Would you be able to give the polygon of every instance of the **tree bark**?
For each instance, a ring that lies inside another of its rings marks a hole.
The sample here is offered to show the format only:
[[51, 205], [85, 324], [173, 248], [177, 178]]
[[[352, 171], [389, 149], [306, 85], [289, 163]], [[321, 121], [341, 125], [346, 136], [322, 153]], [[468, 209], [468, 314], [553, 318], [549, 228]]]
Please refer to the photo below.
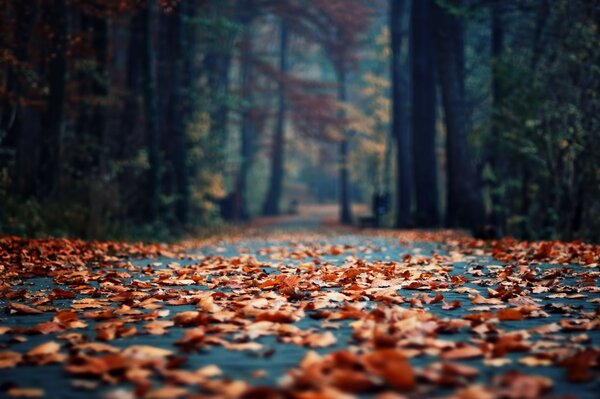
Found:
[[390, 25], [392, 58], [391, 62], [392, 92], [392, 135], [396, 140], [396, 163], [397, 167], [396, 180], [396, 217], [395, 224], [398, 228], [410, 226], [411, 222], [412, 174], [413, 174], [412, 165], [411, 142], [406, 108], [408, 103], [407, 86], [401, 51], [403, 43], [402, 24], [406, 4], [405, 0], [390, 0]]
[[505, 205], [502, 196], [499, 192], [498, 187], [502, 163], [497, 148], [500, 142], [499, 117], [499, 113], [503, 96], [503, 91], [500, 79], [500, 65], [504, 42], [504, 31], [502, 19], [502, 5], [498, 2], [493, 2], [491, 6], [491, 36], [492, 90], [492, 105], [491, 132], [489, 162], [494, 175], [494, 181], [491, 182], [491, 198], [492, 208], [490, 216], [490, 223], [497, 235], [504, 235], [506, 224], [506, 218]]
[[181, 0], [178, 9], [173, 16], [173, 31], [174, 57], [175, 95], [173, 99], [175, 102], [175, 117], [173, 129], [174, 150], [173, 154], [174, 158], [172, 162], [174, 166], [177, 191], [176, 212], [178, 222], [182, 225], [187, 225], [189, 216], [190, 200], [189, 172], [187, 158], [187, 141], [186, 137], [187, 113], [189, 107], [186, 86], [186, 69], [187, 59], [189, 55], [186, 51], [185, 41], [187, 26], [184, 30], [184, 19], [188, 14], [189, 8], [189, 4], [188, 0]]
[[90, 16], [93, 37], [92, 44], [95, 56], [95, 68], [94, 75], [91, 81], [91, 93], [95, 101], [92, 110], [90, 129], [95, 150], [93, 154], [88, 188], [89, 192], [89, 216], [86, 231], [87, 237], [97, 237], [101, 232], [101, 228], [106, 217], [106, 209], [110, 200], [106, 192], [108, 186], [107, 182], [109, 149], [109, 144], [107, 139], [108, 97], [109, 78], [107, 65], [108, 61], [108, 20], [103, 16], [94, 16]]
[[160, 141], [158, 119], [157, 120], [158, 110], [156, 88], [155, 59], [151, 28], [151, 20], [152, 14], [149, 4], [141, 12], [141, 16], [143, 40], [143, 67], [142, 72], [143, 76], [144, 104], [146, 135], [146, 143], [148, 154], [149, 163], [148, 176], [148, 221], [153, 222], [159, 218], [160, 190]]
[[[34, 195], [39, 151], [38, 145], [40, 130], [40, 116], [38, 110], [27, 104], [28, 95], [26, 86], [22, 84], [23, 77], [9, 64], [8, 77], [9, 92], [13, 98], [12, 104], [8, 99], [4, 110], [7, 114], [2, 127], [8, 131], [5, 143], [15, 147], [15, 163], [12, 190], [17, 197], [25, 199]], [[14, 53], [18, 61], [23, 65], [29, 62], [28, 48], [38, 11], [38, 5], [32, 2], [15, 2], [16, 17]]]
[[245, 220], [249, 218], [246, 198], [248, 187], [248, 179], [254, 153], [254, 141], [255, 129], [253, 117], [254, 108], [254, 101], [251, 87], [250, 86], [252, 78], [252, 63], [251, 59], [252, 49], [252, 21], [253, 17], [250, 5], [243, 1], [240, 7], [240, 16], [239, 20], [244, 27], [244, 35], [245, 39], [241, 44], [241, 52], [240, 56], [241, 70], [240, 75], [241, 97], [245, 105], [242, 115], [240, 135], [240, 165], [236, 180], [234, 198], [234, 218], [238, 220]]
[[67, 37], [67, 6], [65, 0], [54, 0], [47, 10], [49, 20], [54, 33], [54, 40], [52, 44], [53, 52], [48, 65], [49, 94], [47, 99], [46, 116], [46, 133], [43, 141], [41, 157], [42, 157], [40, 175], [40, 193], [41, 197], [53, 195], [58, 186], [61, 172], [61, 142], [63, 117], [66, 92], [66, 86], [67, 64], [66, 59]]
[[412, 3], [411, 24], [412, 78], [412, 108], [414, 172], [416, 199], [416, 222], [418, 227], [436, 227], [439, 222], [437, 169], [435, 120], [436, 122], [435, 100], [434, 47], [431, 27], [433, 0], [419, 0]]
[[444, 8], [436, 4], [434, 8], [434, 24], [436, 28], [436, 40], [438, 75], [441, 87], [446, 131], [447, 179], [446, 224], [449, 227], [465, 227], [480, 230], [485, 218], [480, 188], [476, 183], [474, 168], [470, 163], [469, 151], [467, 137], [467, 115], [465, 102], [464, 75], [464, 33], [462, 21], [459, 17], [452, 15]]
[[143, 93], [143, 70], [142, 63], [145, 62], [144, 53], [144, 19], [146, 15], [143, 10], [139, 10], [131, 16], [128, 32], [129, 38], [127, 53], [126, 73], [125, 86], [127, 91], [124, 97], [124, 102], [121, 116], [119, 144], [119, 157], [124, 159], [134, 156], [136, 150], [135, 145], [132, 145], [131, 139], [132, 135], [136, 128], [140, 114], [140, 94]]
[[278, 86], [278, 108], [276, 120], [276, 124], [271, 151], [271, 173], [268, 193], [264, 207], [264, 214], [269, 215], [278, 215], [280, 212], [280, 205], [284, 175], [285, 128], [286, 101], [285, 100], [285, 80], [288, 69], [288, 56], [287, 52], [288, 42], [288, 31], [286, 22], [283, 18], [280, 23], [280, 65], [281, 79]]
[[[340, 193], [339, 197], [340, 205], [340, 223], [345, 224], [352, 224], [352, 215], [349, 188], [348, 154], [348, 144], [347, 131], [342, 131], [342, 139], [339, 145], [339, 151], [340, 173], [339, 177], [340, 181]], [[338, 87], [338, 101], [344, 104], [347, 100], [347, 92], [346, 71], [345, 66], [342, 61], [337, 69]]]

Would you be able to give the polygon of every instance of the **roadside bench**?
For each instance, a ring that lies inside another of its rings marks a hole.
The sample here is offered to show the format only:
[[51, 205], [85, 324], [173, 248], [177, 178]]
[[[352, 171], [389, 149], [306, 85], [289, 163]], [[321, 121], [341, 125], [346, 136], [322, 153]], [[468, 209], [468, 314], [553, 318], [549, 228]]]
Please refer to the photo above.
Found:
[[359, 228], [376, 228], [380, 227], [381, 217], [389, 212], [390, 204], [390, 197], [389, 193], [384, 191], [385, 192], [378, 192], [373, 195], [372, 201], [371, 214], [367, 215], [359, 216], [357, 220]]

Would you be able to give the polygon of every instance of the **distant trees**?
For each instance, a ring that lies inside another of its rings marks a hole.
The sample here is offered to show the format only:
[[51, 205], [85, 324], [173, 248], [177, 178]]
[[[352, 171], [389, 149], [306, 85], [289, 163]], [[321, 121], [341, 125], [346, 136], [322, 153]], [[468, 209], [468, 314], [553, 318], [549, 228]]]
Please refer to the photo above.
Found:
[[[42, 231], [97, 236], [178, 232], [224, 219], [245, 219], [258, 214], [279, 215], [283, 203], [303, 196], [309, 200], [313, 184], [339, 200], [340, 222], [352, 222], [352, 201], [371, 202], [371, 194], [387, 190], [390, 179], [396, 178], [395, 211], [384, 222], [400, 227], [467, 227], [491, 235], [516, 235], [528, 238], [596, 237], [600, 229], [598, 127], [599, 94], [597, 7], [583, 0], [481, 1], [459, 0], [138, 0], [116, 1], [49, 0], [0, 0], [0, 230], [24, 234]], [[391, 137], [395, 143], [396, 168], [391, 167]]]
[[[594, 164], [599, 158], [590, 143], [595, 142], [598, 118], [588, 113], [589, 105], [595, 104], [598, 97], [586, 88], [598, 85], [598, 73], [588, 68], [596, 64], [600, 51], [588, 45], [599, 37], [593, 30], [591, 21], [599, 12], [584, 1], [534, 1], [526, 4], [515, 1], [412, 1], [410, 24], [411, 102], [405, 101], [402, 76], [409, 70], [401, 64], [406, 58], [401, 45], [407, 25], [402, 25], [402, 1], [390, 1], [392, 101], [393, 131], [397, 139], [396, 226], [434, 227], [439, 224], [438, 213], [444, 208], [445, 226], [470, 228], [485, 236], [510, 234], [528, 238], [553, 237], [571, 238], [577, 236], [598, 237], [593, 231], [600, 221], [598, 205], [587, 195], [600, 185]], [[573, 93], [588, 93], [585, 104], [576, 99]], [[409, 109], [410, 130], [403, 123], [405, 109]], [[438, 115], [443, 116], [443, 129], [435, 128]], [[436, 175], [439, 165], [444, 173], [440, 182]], [[445, 193], [445, 201], [439, 201], [437, 189]], [[435, 154], [441, 149], [435, 142], [445, 143], [444, 152]], [[441, 94], [439, 102], [435, 97], [436, 90]], [[412, 140], [412, 151], [405, 150]], [[557, 110], [562, 110], [563, 117], [558, 117]]]
[[[285, 128], [287, 118], [300, 134], [329, 141], [335, 136], [330, 131], [343, 127], [329, 88], [317, 81], [292, 75], [288, 70], [289, 38], [294, 34], [332, 54], [352, 54], [356, 41], [351, 39], [360, 32], [354, 20], [365, 26], [367, 15], [354, 13], [348, 25], [344, 21], [344, 10], [355, 10], [360, 2], [233, 0], [194, 0], [95, 2], [54, 0], [25, 2], [2, 0], [1, 70], [0, 161], [3, 218], [12, 229], [58, 231], [64, 226], [78, 234], [98, 236], [121, 230], [128, 224], [164, 226], [177, 231], [215, 217], [218, 202], [228, 217], [243, 219], [250, 215], [248, 191], [256, 191], [253, 177], [265, 135], [259, 133], [273, 125], [269, 186], [264, 203], [264, 213], [277, 215], [282, 199], [285, 164]], [[258, 17], [270, 23], [268, 17], [280, 21], [279, 63], [272, 63], [254, 49], [253, 34], [265, 35], [265, 26], [253, 26]], [[270, 91], [277, 100], [276, 111], [271, 112]], [[18, 225], [23, 218], [34, 220], [37, 225]], [[239, 137], [230, 133], [239, 128]], [[23, 213], [33, 217], [11, 216]]]
[[190, 179], [188, 128], [196, 102], [190, 95], [197, 83], [192, 77], [198, 62], [190, 45], [196, 38], [195, 1], [164, 1], [90, 2], [61, 0], [22, 2], [7, 0], [2, 2], [2, 25], [12, 30], [2, 43], [2, 81], [13, 73], [19, 84], [2, 91], [2, 115], [10, 109], [19, 123], [5, 123], [1, 128], [16, 139], [5, 142], [0, 134], [0, 145], [7, 155], [0, 162], [0, 167], [9, 183], [4, 185], [3, 203], [10, 208], [12, 197], [28, 202], [13, 205], [20, 212], [35, 212], [40, 223], [62, 225], [71, 223], [81, 234], [94, 235], [105, 234], [118, 215], [139, 222], [168, 221], [183, 228], [190, 220], [191, 197], [193, 188]]
[[[369, 25], [369, 11], [360, 0], [331, 0], [327, 1], [317, 0], [315, 4], [319, 13], [325, 21], [319, 21], [321, 42], [328, 53], [334, 68], [338, 85], [337, 98], [339, 103], [344, 104], [348, 101], [347, 88], [349, 72], [357, 62], [356, 57], [352, 50], [357, 46], [361, 33], [365, 32]], [[351, 132], [342, 128], [339, 144], [339, 208], [340, 214], [339, 219], [342, 224], [350, 224], [352, 220], [352, 215], [348, 158]], [[347, 117], [342, 110], [340, 115], [343, 119]]]
[[600, 211], [597, 199], [600, 187], [598, 140], [598, 113], [600, 85], [600, 50], [596, 44], [600, 36], [596, 22], [600, 11], [596, 5], [582, 0], [549, 2], [540, 0], [527, 7], [511, 2], [490, 5], [492, 16], [494, 104], [492, 122], [496, 136], [494, 146], [489, 149], [488, 170], [493, 191], [494, 222], [504, 233], [532, 238], [547, 237], [559, 237], [565, 239], [584, 236], [599, 240]]

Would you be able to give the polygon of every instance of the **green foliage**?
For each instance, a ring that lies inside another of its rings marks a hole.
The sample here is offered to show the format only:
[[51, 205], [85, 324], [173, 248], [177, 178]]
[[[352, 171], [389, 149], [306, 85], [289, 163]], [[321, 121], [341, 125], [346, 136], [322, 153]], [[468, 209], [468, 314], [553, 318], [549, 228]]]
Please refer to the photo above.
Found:
[[500, 204], [507, 216], [507, 233], [533, 238], [552, 238], [571, 239], [576, 236], [597, 240], [600, 223], [600, 211], [597, 199], [600, 194], [600, 141], [598, 133], [600, 128], [598, 110], [600, 106], [600, 50], [597, 45], [598, 39], [597, 23], [593, 17], [594, 13], [586, 1], [554, 1], [546, 26], [548, 33], [539, 39], [548, 41], [542, 50], [535, 46], [516, 46], [508, 48], [503, 57], [497, 61], [496, 69], [504, 95], [492, 117], [497, 126], [500, 137], [490, 137], [489, 145], [501, 160], [494, 172], [497, 176], [496, 188]]

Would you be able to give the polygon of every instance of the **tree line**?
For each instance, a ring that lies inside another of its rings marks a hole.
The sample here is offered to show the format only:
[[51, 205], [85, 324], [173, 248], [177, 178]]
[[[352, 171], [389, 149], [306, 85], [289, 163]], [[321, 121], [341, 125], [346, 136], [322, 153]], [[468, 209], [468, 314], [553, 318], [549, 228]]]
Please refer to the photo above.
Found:
[[[572, 239], [576, 237], [598, 240], [600, 215], [598, 196], [600, 187], [598, 106], [600, 82], [597, 20], [600, 9], [594, 2], [553, 0], [511, 1], [426, 0], [413, 1], [409, 12], [409, 1], [391, 1], [393, 128], [397, 141], [398, 186], [396, 225], [432, 227], [442, 224], [451, 227], [469, 227], [484, 237], [511, 235], [529, 239], [552, 238]], [[440, 129], [444, 137], [443, 159], [436, 155], [436, 143], [440, 138]], [[445, 187], [439, 184], [439, 162], [444, 163]], [[440, 219], [440, 186], [444, 193], [444, 221]], [[402, 59], [403, 41], [408, 41], [408, 61]], [[403, 15], [408, 12], [408, 21], [402, 26]], [[436, 128], [436, 121], [442, 120], [444, 126]]]
[[464, 227], [486, 236], [514, 235], [526, 238], [598, 239], [600, 170], [598, 115], [599, 60], [596, 4], [582, 0], [387, 0], [117, 0], [105, 1], [67, 0], [1, 1], [0, 63], [0, 191], [2, 231], [21, 234], [75, 234], [93, 237], [125, 233], [169, 234], [230, 220], [245, 220], [257, 214], [275, 215], [283, 212], [293, 187], [314, 193], [338, 181], [334, 196], [339, 202], [341, 223], [353, 222], [352, 202], [369, 202], [378, 191], [392, 194], [394, 207], [383, 223], [395, 227]]

